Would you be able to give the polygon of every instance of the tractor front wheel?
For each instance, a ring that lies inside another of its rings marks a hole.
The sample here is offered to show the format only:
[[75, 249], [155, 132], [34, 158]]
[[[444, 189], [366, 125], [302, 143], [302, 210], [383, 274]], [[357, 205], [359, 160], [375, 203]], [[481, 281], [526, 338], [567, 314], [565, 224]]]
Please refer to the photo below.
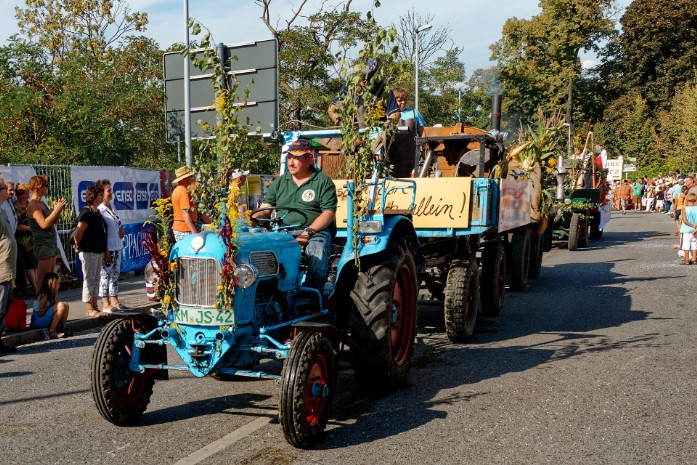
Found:
[[119, 319], [111, 322], [105, 326], [97, 339], [93, 352], [90, 376], [91, 380], [92, 395], [98, 410], [105, 419], [116, 425], [121, 426], [129, 425], [137, 421], [145, 411], [153, 393], [154, 375], [150, 373], [140, 373], [131, 371], [129, 367], [134, 339], [134, 332], [131, 319]]
[[336, 364], [334, 351], [329, 340], [320, 333], [309, 331], [301, 331], [293, 342], [281, 374], [281, 396], [279, 404], [279, 419], [288, 442], [295, 447], [306, 449], [316, 445], [326, 426], [331, 402], [335, 392], [336, 380]]

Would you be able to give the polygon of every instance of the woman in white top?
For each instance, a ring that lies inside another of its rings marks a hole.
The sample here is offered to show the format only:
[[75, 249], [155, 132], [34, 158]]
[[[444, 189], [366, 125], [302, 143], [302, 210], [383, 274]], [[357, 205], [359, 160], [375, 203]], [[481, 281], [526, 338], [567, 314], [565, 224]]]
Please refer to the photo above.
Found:
[[108, 264], [104, 260], [101, 271], [99, 290], [99, 295], [102, 299], [103, 303], [103, 307], [102, 311], [108, 313], [117, 313], [129, 309], [119, 302], [118, 296], [120, 268], [123, 244], [123, 239], [125, 232], [119, 217], [112, 207], [113, 193], [110, 181], [106, 179], [97, 180], [97, 185], [103, 187], [104, 195], [102, 203], [98, 207], [98, 208], [103, 217], [107, 227], [107, 248], [111, 259]]

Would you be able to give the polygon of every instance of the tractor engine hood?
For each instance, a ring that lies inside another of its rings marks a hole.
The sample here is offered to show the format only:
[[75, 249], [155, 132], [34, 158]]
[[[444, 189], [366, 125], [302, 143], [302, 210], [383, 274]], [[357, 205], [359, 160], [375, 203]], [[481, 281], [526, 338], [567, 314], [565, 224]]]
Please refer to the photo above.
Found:
[[[236, 263], [238, 267], [244, 264], [254, 267], [259, 280], [278, 279], [278, 288], [281, 292], [292, 290], [297, 284], [298, 273], [302, 254], [300, 246], [294, 238], [285, 232], [272, 232], [248, 230], [238, 230], [237, 238], [239, 247]], [[169, 258], [171, 263], [181, 258], [194, 259], [215, 259], [221, 266], [226, 251], [226, 247], [218, 233], [210, 231], [206, 231], [190, 235], [183, 238], [172, 246]]]

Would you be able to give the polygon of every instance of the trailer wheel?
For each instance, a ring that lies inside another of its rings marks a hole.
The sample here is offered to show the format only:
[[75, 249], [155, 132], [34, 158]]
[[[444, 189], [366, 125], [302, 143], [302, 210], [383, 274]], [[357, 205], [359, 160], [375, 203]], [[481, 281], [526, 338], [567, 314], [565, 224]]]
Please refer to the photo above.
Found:
[[130, 370], [129, 365], [131, 357], [134, 334], [131, 320], [125, 319], [118, 319], [107, 324], [98, 337], [93, 351], [90, 375], [92, 395], [98, 410], [105, 419], [114, 424], [120, 426], [130, 425], [139, 419], [145, 411], [153, 393], [154, 375], [149, 373], [137, 373]]
[[469, 338], [473, 335], [479, 306], [479, 286], [477, 260], [471, 259], [467, 261], [455, 261], [451, 264], [446, 281], [444, 307], [444, 316], [446, 333], [451, 342], [462, 342]]
[[326, 426], [330, 405], [336, 389], [336, 364], [334, 351], [328, 338], [319, 333], [310, 331], [301, 331], [294, 340], [282, 370], [281, 378], [281, 395], [279, 405], [279, 419], [288, 442], [295, 447], [306, 449], [315, 445], [319, 440]]
[[596, 211], [592, 213], [590, 224], [590, 239], [598, 239], [602, 238], [603, 231], [600, 228], [600, 212]]
[[526, 289], [530, 266], [531, 247], [530, 232], [528, 228], [518, 230], [513, 233], [511, 243], [511, 255], [510, 278], [509, 284], [512, 291], [519, 292]]
[[482, 265], [480, 285], [480, 291], [482, 312], [486, 316], [495, 316], [499, 314], [502, 308], [505, 295], [506, 273], [506, 260], [505, 249], [501, 243], [491, 243], [485, 245], [482, 252]]
[[554, 226], [551, 220], [543, 233], [543, 252], [547, 252], [551, 251], [553, 244], [554, 235], [553, 234], [554, 230]]
[[577, 213], [573, 213], [569, 224], [568, 241], [568, 251], [576, 251], [578, 248], [579, 242], [579, 237], [581, 233], [580, 228], [580, 215]]
[[588, 215], [586, 214], [584, 218], [579, 218], [579, 224], [580, 232], [578, 238], [578, 248], [584, 248], [588, 246], [589, 226]]
[[364, 271], [359, 272], [353, 289], [350, 293], [354, 308], [350, 316], [350, 343], [353, 365], [357, 381], [366, 388], [379, 391], [390, 390], [404, 384], [410, 365], [416, 330], [416, 305], [418, 293], [417, 276], [414, 257], [404, 241], [395, 244], [386, 252], [375, 258], [364, 259]]
[[545, 239], [544, 234], [539, 234], [535, 229], [531, 233], [531, 251], [530, 255], [529, 278], [536, 278], [539, 276], [542, 266], [544, 247], [544, 241]]

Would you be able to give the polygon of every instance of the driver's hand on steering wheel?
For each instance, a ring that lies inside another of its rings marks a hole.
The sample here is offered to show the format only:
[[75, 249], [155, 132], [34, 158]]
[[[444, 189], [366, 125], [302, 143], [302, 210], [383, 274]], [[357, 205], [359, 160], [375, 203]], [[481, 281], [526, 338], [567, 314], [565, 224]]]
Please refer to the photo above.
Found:
[[303, 231], [300, 235], [296, 236], [296, 241], [298, 242], [302, 249], [304, 249], [308, 242], [309, 242], [310, 236], [306, 231]]

